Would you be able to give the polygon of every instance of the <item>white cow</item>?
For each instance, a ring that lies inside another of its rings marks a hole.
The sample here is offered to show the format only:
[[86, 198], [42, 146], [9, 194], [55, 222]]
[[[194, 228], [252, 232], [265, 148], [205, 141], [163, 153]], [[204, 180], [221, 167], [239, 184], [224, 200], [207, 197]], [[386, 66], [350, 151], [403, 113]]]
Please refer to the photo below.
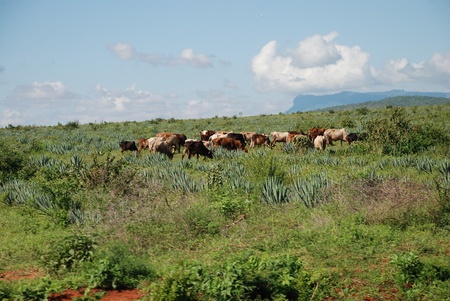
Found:
[[325, 150], [326, 146], [326, 140], [324, 136], [322, 135], [318, 135], [314, 140], [314, 148], [320, 150]]

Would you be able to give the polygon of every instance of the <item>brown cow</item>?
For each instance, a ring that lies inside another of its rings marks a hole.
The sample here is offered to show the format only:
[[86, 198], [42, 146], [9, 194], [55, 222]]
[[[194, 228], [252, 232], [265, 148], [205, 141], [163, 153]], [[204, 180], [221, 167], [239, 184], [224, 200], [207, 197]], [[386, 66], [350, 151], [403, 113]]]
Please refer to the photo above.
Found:
[[147, 148], [148, 146], [148, 139], [144, 138], [140, 138], [138, 141], [138, 150], [139, 154], [141, 153], [142, 149]]
[[250, 148], [254, 148], [256, 144], [257, 145], [261, 145], [270, 147], [271, 146], [270, 143], [269, 136], [264, 134], [255, 134], [251, 137]]
[[316, 137], [320, 135], [324, 135], [325, 129], [326, 128], [320, 128], [314, 127], [310, 129], [308, 133], [308, 139], [309, 137], [310, 141], [314, 141]]
[[163, 138], [167, 140], [168, 137], [176, 133], [170, 132], [159, 132], [161, 133], [157, 133], [155, 136], [155, 137], [159, 137]]
[[228, 150], [236, 150], [240, 149], [246, 152], [248, 151], [245, 148], [245, 147], [240, 140], [236, 140], [232, 138], [227, 137], [223, 137], [221, 138], [216, 138], [212, 140], [213, 147], [216, 148], [220, 146]]

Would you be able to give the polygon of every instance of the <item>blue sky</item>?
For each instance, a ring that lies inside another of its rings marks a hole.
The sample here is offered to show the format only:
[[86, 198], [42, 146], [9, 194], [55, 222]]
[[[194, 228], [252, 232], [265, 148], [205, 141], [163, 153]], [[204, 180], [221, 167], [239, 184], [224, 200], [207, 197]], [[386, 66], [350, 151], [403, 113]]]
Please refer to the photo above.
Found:
[[94, 122], [141, 121], [159, 118], [187, 119], [220, 116], [249, 116], [284, 112], [290, 108], [296, 96], [302, 94], [328, 94], [344, 91], [384, 91], [394, 89], [417, 91], [450, 92], [450, 0], [389, 0], [367, 1], [334, 0], [296, 1], [231, 0], [227, 1], [88, 0], [0, 0], [0, 126], [15, 125], [53, 125], [75, 121], [82, 123]]

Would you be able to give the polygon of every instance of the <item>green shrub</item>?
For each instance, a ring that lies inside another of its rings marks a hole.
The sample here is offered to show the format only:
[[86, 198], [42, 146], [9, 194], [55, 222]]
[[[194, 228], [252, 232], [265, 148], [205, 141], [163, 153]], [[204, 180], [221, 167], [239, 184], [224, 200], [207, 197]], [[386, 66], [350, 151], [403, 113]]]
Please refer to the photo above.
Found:
[[93, 259], [94, 253], [97, 247], [97, 243], [89, 236], [75, 234], [65, 237], [59, 241], [51, 243], [52, 248], [47, 253], [42, 256], [42, 262], [47, 270], [52, 273], [56, 273], [73, 270], [81, 266], [85, 262], [91, 261]]
[[1, 183], [9, 179], [17, 178], [21, 171], [25, 165], [25, 160], [23, 152], [20, 152], [18, 149], [9, 147], [8, 144], [3, 141], [0, 144], [0, 183]]
[[193, 262], [184, 262], [176, 267], [171, 272], [152, 284], [151, 291], [151, 298], [156, 301], [161, 300], [167, 301], [178, 300], [299, 300], [311, 300], [315, 297], [320, 300], [326, 297], [331, 292], [319, 290], [319, 281], [327, 282], [323, 277], [315, 278], [304, 268], [303, 264], [298, 258], [289, 256], [269, 257], [261, 257], [251, 253], [247, 253], [233, 256], [216, 265], [208, 266]]
[[156, 274], [146, 261], [139, 257], [131, 253], [127, 246], [120, 244], [115, 244], [107, 250], [96, 256], [98, 259], [91, 263], [86, 265], [85, 272], [87, 279], [88, 277], [89, 288], [118, 289], [128, 289], [135, 288], [144, 280], [153, 280]]
[[405, 252], [407, 253], [396, 254], [392, 255], [391, 258], [390, 263], [398, 267], [399, 268], [398, 279], [397, 279], [401, 285], [405, 284], [413, 283], [418, 279], [422, 272], [424, 267], [420, 261], [418, 255], [414, 252]]
[[61, 286], [58, 282], [50, 280], [47, 276], [39, 279], [33, 280], [7, 281], [0, 280], [0, 300], [43, 300], [47, 300], [51, 293], [60, 290]]
[[209, 235], [216, 235], [220, 233], [221, 225], [223, 222], [223, 220], [218, 213], [214, 206], [205, 205], [203, 202], [199, 202], [188, 207], [182, 214], [182, 219], [186, 226], [188, 232], [187, 234], [194, 237], [198, 236]]

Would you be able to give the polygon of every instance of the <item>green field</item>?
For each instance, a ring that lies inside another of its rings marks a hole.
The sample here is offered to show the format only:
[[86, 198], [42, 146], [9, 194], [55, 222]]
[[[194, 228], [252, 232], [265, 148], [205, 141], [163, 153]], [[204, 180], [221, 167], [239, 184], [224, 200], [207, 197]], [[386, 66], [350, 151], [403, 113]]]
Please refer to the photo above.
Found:
[[[450, 300], [450, 104], [403, 107], [366, 108], [244, 117], [220, 117], [188, 120], [158, 119], [141, 122], [102, 123], [80, 125], [76, 121], [52, 127], [10, 126], [0, 130], [0, 272], [37, 269], [42, 272], [43, 278], [14, 282], [0, 281], [0, 300], [43, 300], [52, 292], [81, 287], [107, 289], [139, 288], [146, 293], [146, 300]], [[368, 133], [367, 140], [341, 145], [337, 143], [320, 151], [293, 144], [279, 145], [272, 149], [262, 147], [243, 151], [214, 150], [214, 159], [182, 159], [178, 152], [171, 161], [161, 154], [120, 152], [119, 141], [153, 137], [157, 132], [170, 131], [198, 139], [201, 130], [252, 131], [268, 134], [273, 131], [301, 130], [306, 132], [313, 126], [328, 128], [346, 128], [349, 132]], [[95, 296], [87, 296], [82, 300], [94, 300]]]

